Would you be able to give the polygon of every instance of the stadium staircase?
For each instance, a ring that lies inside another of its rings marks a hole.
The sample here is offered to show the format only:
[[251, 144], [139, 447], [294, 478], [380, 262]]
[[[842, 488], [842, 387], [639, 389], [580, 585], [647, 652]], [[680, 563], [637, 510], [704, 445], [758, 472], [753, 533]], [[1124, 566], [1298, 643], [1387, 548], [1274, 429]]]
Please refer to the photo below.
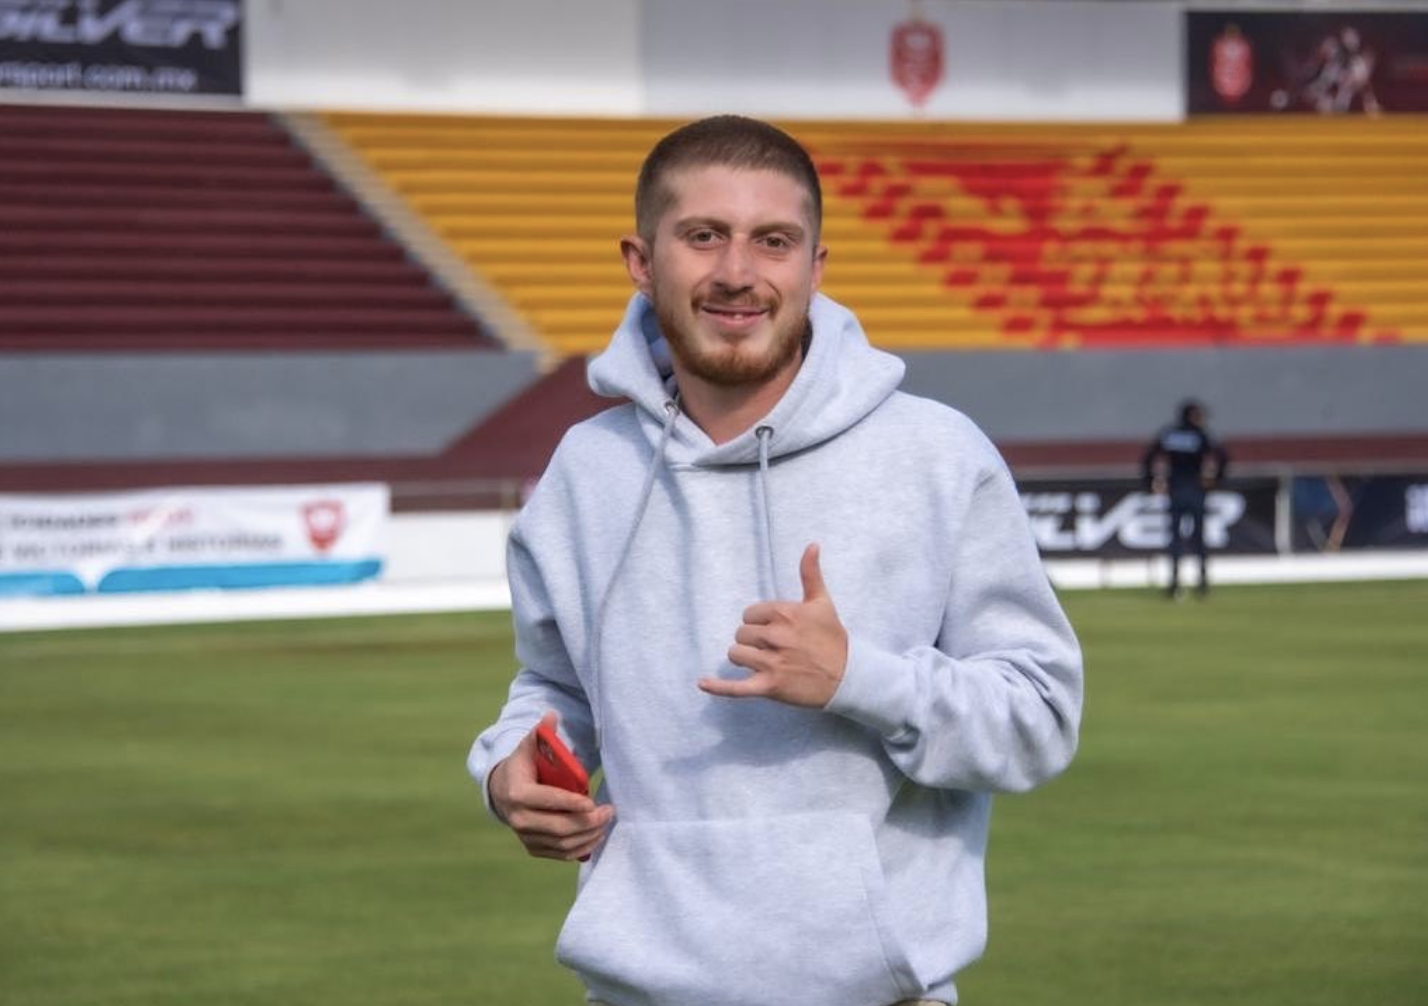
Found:
[[619, 256], [618, 237], [630, 229], [632, 185], [645, 152], [672, 124], [645, 120], [481, 118], [354, 113], [326, 114], [326, 126], [345, 142], [453, 248], [470, 269], [483, 276], [560, 356], [593, 352], [604, 345], [630, 294], [630, 283]]
[[281, 350], [492, 347], [499, 345], [342, 191], [282, 127], [265, 114], [0, 105], [0, 352], [109, 351]]
[[[824, 291], [855, 307], [875, 343], [898, 349], [1144, 347], [1428, 341], [1428, 173], [1428, 131], [1418, 119], [1319, 119], [1286, 117], [1131, 126], [815, 123], [788, 124], [814, 154], [825, 183], [825, 240], [833, 251]], [[535, 119], [332, 113], [323, 121], [561, 356], [601, 349], [630, 292], [616, 242], [631, 226], [633, 180], [645, 151], [674, 123], [647, 120]]]

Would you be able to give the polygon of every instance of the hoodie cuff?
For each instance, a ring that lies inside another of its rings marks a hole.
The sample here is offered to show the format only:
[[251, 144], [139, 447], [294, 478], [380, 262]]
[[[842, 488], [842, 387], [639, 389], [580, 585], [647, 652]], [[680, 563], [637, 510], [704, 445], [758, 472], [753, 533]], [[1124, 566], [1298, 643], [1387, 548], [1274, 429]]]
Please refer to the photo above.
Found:
[[492, 803], [488, 784], [491, 771], [501, 762], [512, 754], [529, 731], [518, 729], [502, 733], [473, 749], [468, 759], [468, 772], [479, 781], [485, 806], [492, 817], [503, 824], [507, 823], [497, 811]]
[[916, 692], [915, 670], [912, 662], [904, 657], [879, 649], [850, 634], [847, 667], [838, 688], [825, 707], [826, 711], [841, 715], [871, 728], [890, 740], [894, 740], [912, 728], [912, 713]]

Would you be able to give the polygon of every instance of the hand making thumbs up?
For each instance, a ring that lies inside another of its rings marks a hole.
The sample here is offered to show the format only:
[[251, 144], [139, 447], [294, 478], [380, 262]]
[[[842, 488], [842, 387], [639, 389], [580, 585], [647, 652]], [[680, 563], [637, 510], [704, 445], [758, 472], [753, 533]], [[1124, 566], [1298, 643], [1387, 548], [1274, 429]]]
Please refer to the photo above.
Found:
[[728, 656], [731, 662], [752, 672], [746, 679], [702, 678], [698, 687], [711, 694], [730, 698], [765, 697], [799, 706], [822, 707], [831, 699], [844, 675], [848, 649], [847, 633], [840, 620], [821, 573], [818, 544], [809, 544], [800, 561], [803, 601], [774, 601], [757, 603], [746, 609]]

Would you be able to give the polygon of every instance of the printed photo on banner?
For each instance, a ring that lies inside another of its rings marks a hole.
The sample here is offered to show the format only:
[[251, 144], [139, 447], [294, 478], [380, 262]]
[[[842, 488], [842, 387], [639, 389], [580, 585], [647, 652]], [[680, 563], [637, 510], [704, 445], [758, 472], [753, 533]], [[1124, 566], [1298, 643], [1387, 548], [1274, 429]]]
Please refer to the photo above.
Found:
[[1186, 13], [1187, 110], [1192, 114], [1250, 113], [1358, 114], [1419, 113], [1428, 111], [1428, 16], [1421, 12], [1345, 9], [1329, 12], [1218, 10], [1194, 10]]
[[1358, 476], [1303, 476], [1292, 479], [1293, 541], [1296, 552], [1334, 552], [1359, 549], [1393, 549], [1428, 548], [1428, 476], [1378, 474]]

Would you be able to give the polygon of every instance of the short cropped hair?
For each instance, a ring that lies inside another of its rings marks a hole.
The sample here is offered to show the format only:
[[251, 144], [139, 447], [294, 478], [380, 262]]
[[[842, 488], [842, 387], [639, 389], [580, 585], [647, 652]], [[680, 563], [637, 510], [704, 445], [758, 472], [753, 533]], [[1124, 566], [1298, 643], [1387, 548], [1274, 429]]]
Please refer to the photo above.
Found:
[[658, 222], [673, 202], [674, 194], [666, 181], [669, 176], [682, 170], [714, 166], [751, 170], [769, 170], [785, 175], [803, 186], [807, 192], [815, 245], [821, 230], [822, 202], [821, 186], [815, 165], [806, 150], [789, 134], [764, 121], [736, 115], [717, 115], [686, 124], [663, 137], [648, 154], [641, 168], [635, 194], [636, 230], [645, 241], [652, 242]]

